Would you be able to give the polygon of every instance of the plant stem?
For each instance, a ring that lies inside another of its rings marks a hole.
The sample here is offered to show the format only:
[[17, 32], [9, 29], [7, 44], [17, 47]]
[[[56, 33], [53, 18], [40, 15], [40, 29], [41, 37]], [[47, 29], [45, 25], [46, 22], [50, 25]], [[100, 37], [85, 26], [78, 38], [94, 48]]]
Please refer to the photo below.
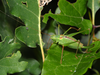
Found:
[[94, 0], [92, 0], [92, 24], [94, 25], [95, 24], [95, 20], [94, 9]]
[[[94, 0], [92, 0], [92, 10], [91, 8], [92, 12], [92, 20], [91, 18], [90, 11], [89, 13], [89, 17], [92, 22], [93, 28], [91, 36], [90, 34], [89, 40], [87, 46], [89, 46], [92, 36], [93, 36], [94, 39], [95, 35], [95, 32], [94, 34], [95, 28], [94, 29], [95, 24], [95, 20], [94, 9]], [[85, 50], [88, 51], [88, 50], [89, 49]], [[93, 40], [92, 39], [92, 41], [93, 41]]]
[[100, 75], [100, 73], [95, 69], [91, 69], [98, 75]]
[[[94, 0], [92, 0], [92, 25], [95, 25], [95, 18], [94, 7]], [[92, 32], [93, 34], [93, 39], [95, 36], [95, 32], [94, 34], [95, 29], [94, 27]]]
[[[41, 30], [40, 21], [40, 17], [41, 13], [40, 12], [42, 11], [39, 11], [39, 26], [38, 24], [39, 28], [38, 26], [39, 30], [39, 35], [40, 45], [42, 57], [43, 63], [45, 59], [44, 52], [42, 42]], [[40, 10], [40, 9], [39, 8], [39, 10]]]

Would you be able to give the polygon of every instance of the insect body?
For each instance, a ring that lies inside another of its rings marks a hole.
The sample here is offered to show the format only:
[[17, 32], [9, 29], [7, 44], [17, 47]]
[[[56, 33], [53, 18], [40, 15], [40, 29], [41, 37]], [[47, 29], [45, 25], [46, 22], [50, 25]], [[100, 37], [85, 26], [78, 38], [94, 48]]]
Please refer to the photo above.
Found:
[[77, 48], [79, 44], [79, 49], [82, 48], [84, 48], [83, 44], [78, 42], [79, 41], [74, 38], [70, 36], [66, 35], [55, 35], [50, 38], [55, 41], [57, 43], [64, 46], [68, 46], [68, 47], [73, 49], [77, 49]]
[[53, 0], [40, 0], [40, 7], [42, 7], [46, 4], [47, 4]]
[[[83, 46], [83, 44], [79, 42], [79, 41], [74, 38], [73, 37], [73, 36], [83, 32], [84, 31], [80, 31], [80, 32], [73, 33], [68, 35], [52, 35], [51, 38], [54, 42], [60, 44], [58, 45], [62, 45], [62, 51], [60, 63], [62, 63], [62, 59], [64, 46], [66, 46], [73, 49], [77, 49], [78, 51], [78, 49], [84, 53], [81, 49], [82, 48], [90, 48], [91, 46]], [[68, 31], [71, 29], [70, 27]], [[75, 57], [77, 58], [76, 54]], [[76, 53], [77, 55], [77, 50]], [[94, 46], [92, 46], [92, 47], [93, 47]]]

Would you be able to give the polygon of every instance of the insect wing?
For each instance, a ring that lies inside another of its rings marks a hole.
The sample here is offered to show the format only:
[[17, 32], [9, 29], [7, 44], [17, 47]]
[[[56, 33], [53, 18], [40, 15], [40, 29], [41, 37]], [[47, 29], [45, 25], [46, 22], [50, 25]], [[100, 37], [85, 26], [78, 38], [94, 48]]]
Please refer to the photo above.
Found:
[[80, 49], [81, 47], [82, 49], [83, 44], [78, 42], [79, 41], [74, 38], [69, 36], [61, 35], [60, 36], [60, 37], [56, 35], [55, 36], [54, 35], [52, 39], [59, 43], [60, 45], [67, 46], [70, 48], [77, 49], [78, 44]]

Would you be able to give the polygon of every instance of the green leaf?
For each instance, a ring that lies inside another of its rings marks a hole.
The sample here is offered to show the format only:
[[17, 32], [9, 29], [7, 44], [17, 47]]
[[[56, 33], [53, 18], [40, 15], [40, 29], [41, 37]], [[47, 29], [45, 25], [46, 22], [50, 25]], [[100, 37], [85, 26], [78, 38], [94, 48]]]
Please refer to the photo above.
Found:
[[[87, 2], [87, 0], [77, 0], [76, 3], [69, 3], [68, 1], [64, 0], [59, 0], [59, 1], [58, 5], [61, 11], [61, 13], [59, 14], [54, 14], [50, 12], [49, 13], [44, 15], [44, 19], [43, 22], [47, 23], [48, 17], [50, 16], [51, 17], [62, 24], [64, 24], [79, 27], [77, 28], [81, 28], [81, 30], [85, 30], [90, 29], [91, 32], [92, 26], [92, 22], [91, 24], [90, 20], [84, 19], [83, 16], [85, 15], [87, 7], [86, 8]], [[87, 34], [90, 32], [87, 31], [82, 33]]]
[[[0, 35], [2, 40], [5, 40], [3, 39], [7, 36], [11, 37], [9, 39], [13, 38], [14, 36], [14, 29], [13, 25], [17, 22], [13, 21], [12, 23], [12, 19], [8, 17], [7, 18], [5, 14], [7, 13], [7, 15], [12, 16], [10, 15], [9, 14], [6, 2], [5, 0], [2, 0], [3, 4], [4, 5], [0, 5], [0, 9], [3, 9], [4, 8], [5, 12], [4, 14], [3, 10], [0, 10]], [[4, 6], [5, 7], [3, 7], [3, 6]], [[12, 25], [11, 26], [11, 24], [12, 24]]]
[[31, 75], [29, 74], [35, 75], [39, 75], [41, 72], [40, 64], [37, 60], [33, 59], [30, 59], [22, 58], [21, 61], [23, 60], [28, 62], [28, 64], [26, 68], [26, 70], [24, 70], [24, 71], [17, 74], [18, 75]]
[[0, 75], [7, 75], [7, 73], [12, 74], [14, 73], [23, 71], [26, 67], [27, 66], [27, 62], [23, 61], [19, 62], [18, 61], [21, 56], [21, 54], [18, 50], [18, 52], [13, 54], [11, 57], [7, 57], [2, 59], [0, 59]]
[[28, 61], [28, 65], [27, 68], [28, 72], [29, 72], [34, 75], [39, 75], [41, 71], [39, 62], [34, 59], [33, 60], [29, 59]]
[[12, 39], [9, 40], [9, 37], [7, 37], [3, 40], [5, 41], [0, 42], [0, 59], [1, 59], [9, 55], [15, 50], [19, 49], [20, 48], [20, 44], [18, 43], [14, 43], [16, 42], [12, 43], [11, 44], [11, 40], [14, 40]]
[[40, 28], [40, 12], [38, 2], [38, 0], [7, 0], [7, 1], [9, 8], [9, 9], [11, 13], [12, 14], [17, 17], [21, 19], [25, 24], [27, 26], [21, 26], [16, 29], [15, 33], [18, 39], [30, 47], [36, 47], [36, 43], [39, 44], [40, 40], [39, 42], [39, 38], [41, 38], [41, 36], [40, 31], [41, 33]]
[[58, 6], [55, 12], [55, 14], [60, 14], [61, 12], [61, 10], [59, 8]]
[[88, 5], [87, 3], [88, 7], [93, 11], [91, 12], [95, 14], [93, 14], [94, 16], [99, 9], [100, 7], [100, 0], [88, 0]]
[[93, 43], [94, 47], [93, 47], [88, 50], [92, 52], [88, 53], [83, 53], [85, 54], [79, 53], [77, 55], [78, 59], [75, 58], [75, 51], [74, 53], [72, 49], [65, 48], [63, 53], [62, 64], [60, 64], [61, 57], [62, 47], [55, 44], [52, 45], [48, 52], [48, 54], [45, 60], [42, 72], [42, 75], [62, 75], [63, 72], [63, 75], [82, 75], [86, 72], [88, 68], [91, 68], [92, 64], [95, 59], [100, 58], [99, 54], [98, 57], [97, 56], [98, 53], [95, 52], [100, 48], [98, 45], [100, 44], [100, 41], [98, 41]]
[[29, 71], [28, 73], [27, 70], [25, 70], [21, 72], [14, 75], [30, 75]]
[[27, 70], [25, 70], [21, 72], [14, 75], [30, 75], [29, 71], [28, 73]]

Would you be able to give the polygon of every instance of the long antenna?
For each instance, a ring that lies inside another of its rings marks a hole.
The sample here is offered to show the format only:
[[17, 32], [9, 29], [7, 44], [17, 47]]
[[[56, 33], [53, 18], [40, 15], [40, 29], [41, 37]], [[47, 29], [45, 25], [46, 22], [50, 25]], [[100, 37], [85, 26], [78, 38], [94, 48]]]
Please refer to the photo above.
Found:
[[22, 22], [21, 22], [18, 20], [12, 17], [4, 12], [0, 10], [0, 12], [11, 18], [16, 21], [24, 25], [26, 25]]
[[[18, 22], [23, 25], [26, 25], [24, 23], [12, 17], [4, 12], [0, 10], [0, 12], [4, 14], [10, 18]], [[52, 36], [43, 32], [40, 33], [50, 36]], [[26, 29], [28, 29], [27, 26]], [[34, 29], [34, 30], [38, 31], [35, 29]], [[33, 28], [32, 27], [32, 29], [33, 29]]]

